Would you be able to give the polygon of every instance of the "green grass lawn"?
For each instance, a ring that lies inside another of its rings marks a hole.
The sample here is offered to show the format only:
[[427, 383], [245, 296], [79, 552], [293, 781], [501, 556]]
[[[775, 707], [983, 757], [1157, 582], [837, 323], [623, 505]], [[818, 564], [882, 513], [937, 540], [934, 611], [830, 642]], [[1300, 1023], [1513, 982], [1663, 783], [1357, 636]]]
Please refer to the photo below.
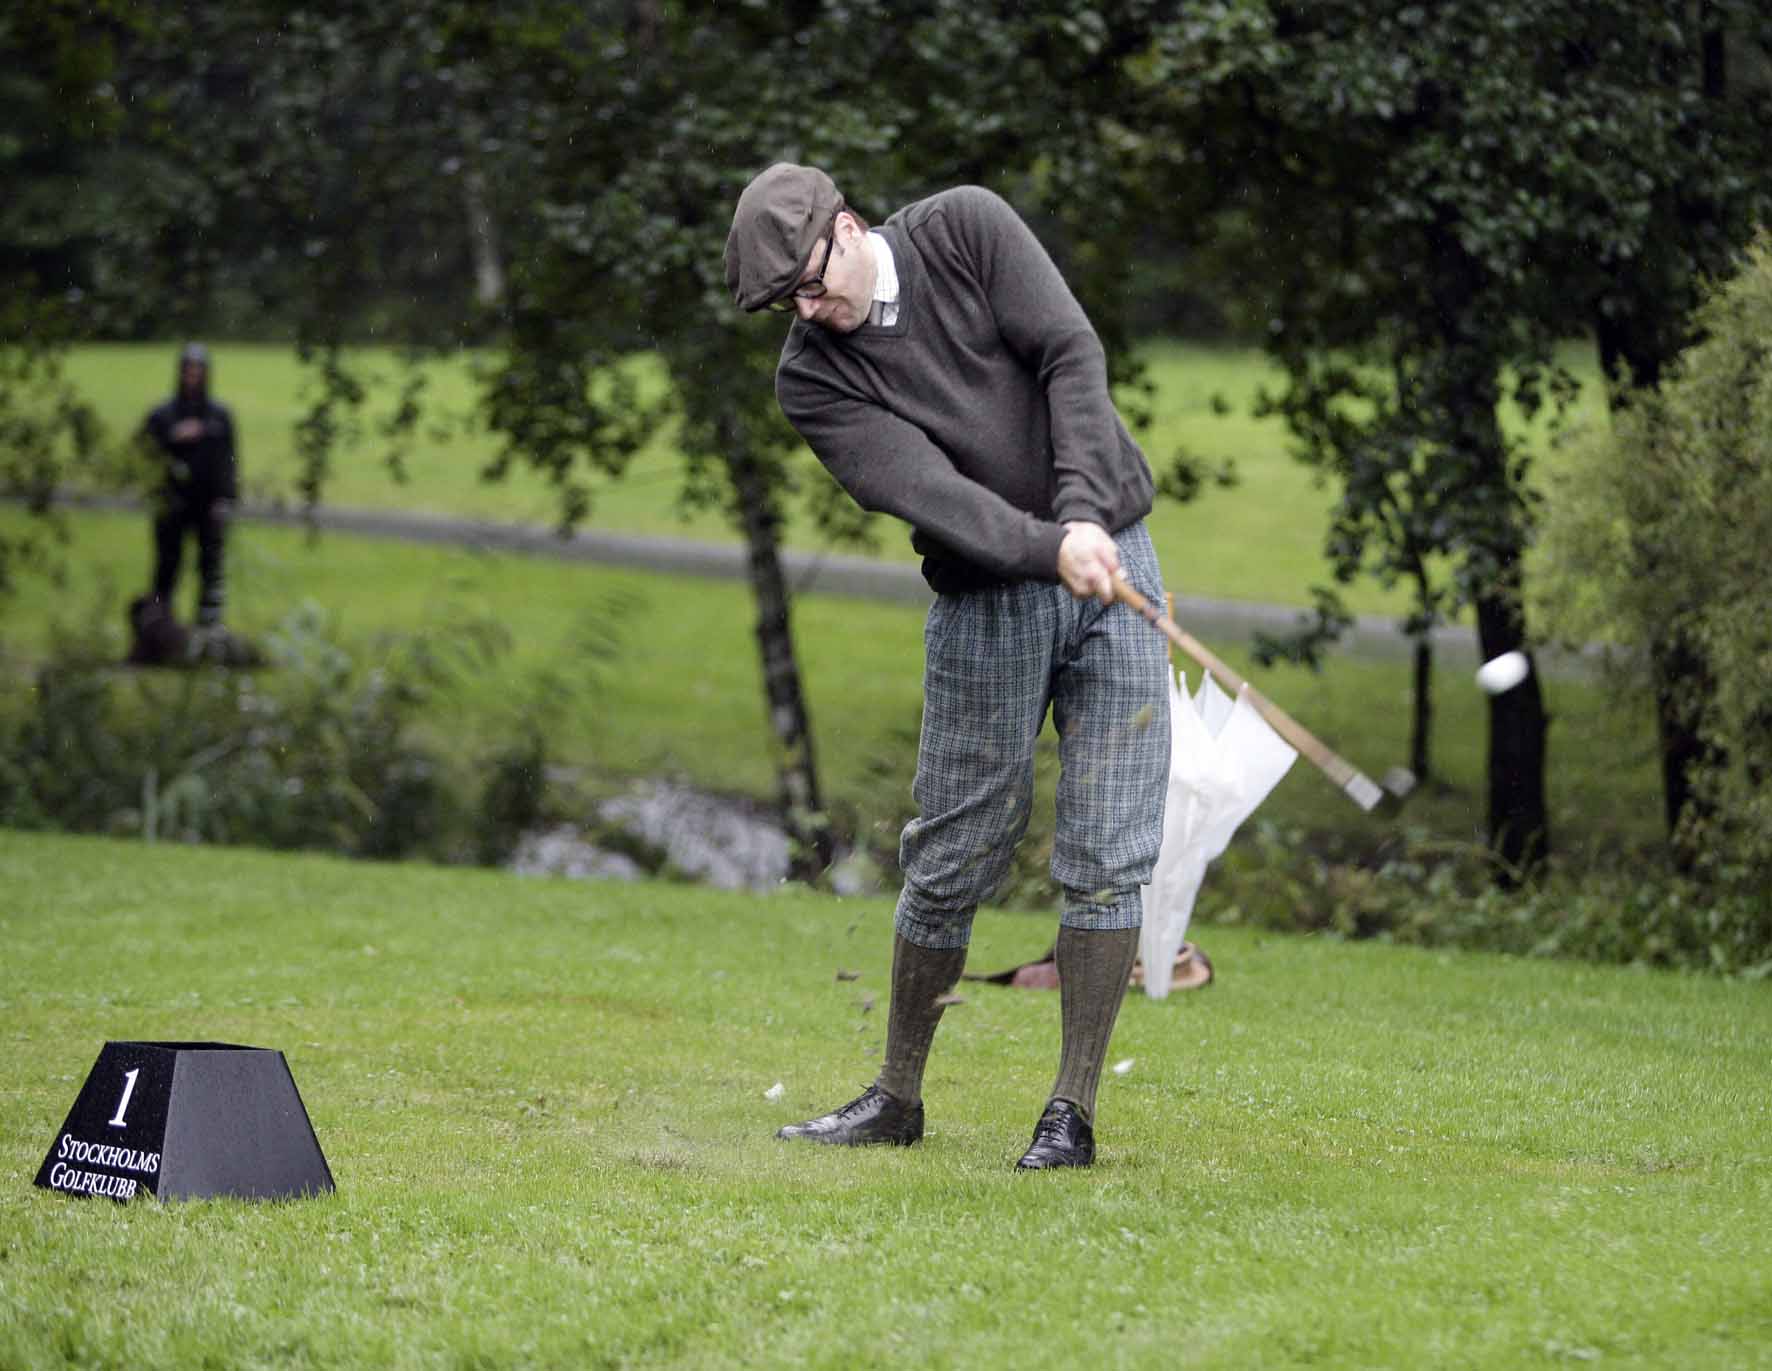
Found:
[[[0, 833], [0, 1024], [0, 1367], [997, 1367], [1750, 1367], [1772, 1362], [1771, 1004], [1762, 985], [1207, 929], [1218, 984], [1162, 1003], [1128, 999], [1099, 1101], [1100, 1163], [1083, 1174], [1012, 1174], [1056, 1067], [1055, 997], [974, 986], [943, 1022], [926, 1087], [930, 1135], [911, 1151], [837, 1152], [777, 1145], [775, 1127], [841, 1101], [872, 1075], [881, 1047], [890, 927], [887, 901], [520, 880], [496, 874]], [[103, 1041], [116, 1038], [231, 1040], [285, 1051], [338, 1184], [333, 1196], [275, 1204], [75, 1201], [30, 1184]], [[994, 969], [1044, 944], [1047, 920], [985, 912], [973, 964]]]
[[[711, 789], [772, 796], [776, 766], [767, 742], [751, 600], [741, 584], [331, 535], [314, 542], [293, 530], [241, 524], [231, 542], [231, 621], [248, 634], [263, 635], [304, 598], [334, 614], [345, 637], [372, 661], [380, 634], [478, 616], [492, 617], [513, 635], [513, 650], [439, 704], [435, 727], [452, 754], [471, 759], [499, 740], [533, 702], [538, 674], [551, 670], [579, 688], [553, 739], [561, 759], [613, 776], [678, 775]], [[860, 824], [884, 823], [888, 843], [908, 798], [920, 704], [922, 611], [914, 608], [811, 593], [796, 598], [795, 630], [828, 798]], [[1651, 721], [1618, 716], [1589, 685], [1554, 678], [1545, 683], [1552, 724], [1549, 773], [1553, 834], [1564, 852], [1610, 851], [1655, 840], [1660, 806]], [[1407, 759], [1409, 664], [1337, 658], [1320, 677], [1291, 667], [1256, 674], [1268, 694], [1373, 776]], [[120, 631], [122, 601], [148, 574], [147, 520], [139, 515], [82, 514], [72, 518], [68, 585], [53, 598], [39, 586], [0, 621], [0, 644], [30, 656], [43, 652], [54, 615], [79, 621], [98, 603]], [[1447, 840], [1481, 842], [1486, 701], [1462, 670], [1442, 673], [1436, 696], [1435, 753], [1443, 784], [1413, 801], [1407, 821]], [[1363, 815], [1317, 772], [1299, 761], [1261, 810], [1281, 823], [1339, 828], [1375, 842], [1391, 830], [1388, 822]], [[607, 664], [588, 663], [572, 646], [586, 618], [614, 624], [621, 646]], [[1215, 645], [1240, 671], [1256, 671], [1239, 642]], [[1050, 812], [1052, 748], [1047, 748], [1040, 814]]]
[[[1251, 418], [1248, 409], [1259, 388], [1278, 379], [1272, 365], [1256, 350], [1155, 342], [1146, 349], [1154, 389], [1151, 426], [1141, 439], [1155, 466], [1165, 466], [1181, 444], [1200, 455], [1235, 461], [1242, 483], [1231, 490], [1212, 489], [1188, 507], [1162, 501], [1149, 522], [1172, 591], [1181, 594], [1303, 605], [1326, 575], [1320, 544], [1332, 495], [1290, 456], [1283, 424]], [[499, 447], [493, 436], [471, 425], [447, 440], [423, 440], [409, 457], [407, 484], [396, 484], [382, 460], [383, 446], [372, 438], [338, 457], [325, 499], [340, 507], [402, 509], [550, 525], [555, 519], [555, 496], [543, 478], [519, 468], [501, 485], [486, 485], [478, 475]], [[284, 346], [231, 344], [215, 346], [216, 391], [235, 411], [247, 495], [263, 501], [293, 501], [297, 468], [291, 425], [303, 409], [303, 376], [291, 349]], [[723, 540], [736, 537], [727, 523], [705, 512], [684, 523], [675, 508], [682, 467], [666, 433], [641, 454], [621, 481], [593, 481], [595, 506], [585, 527]], [[119, 344], [87, 347], [72, 356], [69, 369], [114, 434], [127, 433], [170, 387], [176, 348], [160, 344]], [[444, 412], [467, 413], [476, 394], [468, 358], [430, 365], [431, 393]], [[1400, 614], [1407, 608], [1404, 594], [1367, 583], [1348, 588], [1348, 603], [1359, 612]], [[880, 555], [909, 561], [908, 538], [896, 524], [881, 523]], [[786, 531], [790, 546], [818, 547], [817, 532], [798, 514]], [[359, 353], [371, 371], [393, 377], [400, 367], [394, 354], [384, 350]], [[1591, 381], [1592, 363], [1572, 347], [1567, 361]], [[370, 412], [387, 413], [394, 404], [390, 387]], [[1584, 391], [1583, 412], [1598, 412], [1591, 385]]]

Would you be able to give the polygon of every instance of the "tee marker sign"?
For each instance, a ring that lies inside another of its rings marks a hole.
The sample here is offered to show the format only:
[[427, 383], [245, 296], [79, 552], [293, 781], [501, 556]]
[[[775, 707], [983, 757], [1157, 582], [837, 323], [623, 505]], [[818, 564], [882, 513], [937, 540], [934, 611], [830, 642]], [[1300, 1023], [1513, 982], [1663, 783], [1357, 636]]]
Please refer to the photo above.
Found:
[[330, 1192], [335, 1185], [282, 1052], [218, 1042], [106, 1042], [36, 1177], [36, 1186], [78, 1196], [101, 1196], [124, 1202], [146, 1192], [163, 1200], [223, 1196], [270, 1199]]

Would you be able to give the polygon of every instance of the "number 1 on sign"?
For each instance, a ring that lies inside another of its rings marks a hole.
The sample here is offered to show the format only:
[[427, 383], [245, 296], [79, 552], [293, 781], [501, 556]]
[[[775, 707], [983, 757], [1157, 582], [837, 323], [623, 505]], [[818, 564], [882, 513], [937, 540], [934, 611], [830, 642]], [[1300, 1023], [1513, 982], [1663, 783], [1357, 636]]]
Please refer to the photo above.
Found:
[[139, 1068], [127, 1072], [124, 1077], [126, 1084], [115, 1115], [108, 1123], [112, 1127], [125, 1127], [125, 1113], [128, 1107], [139, 1073]]

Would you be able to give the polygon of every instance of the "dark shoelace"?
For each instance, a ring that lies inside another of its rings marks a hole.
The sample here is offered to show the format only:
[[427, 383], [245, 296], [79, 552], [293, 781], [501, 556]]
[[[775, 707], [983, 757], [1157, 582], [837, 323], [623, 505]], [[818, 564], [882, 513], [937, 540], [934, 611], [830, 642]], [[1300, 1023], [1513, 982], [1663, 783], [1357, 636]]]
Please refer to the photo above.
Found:
[[846, 1119], [852, 1115], [860, 1112], [869, 1105], [875, 1096], [885, 1094], [877, 1086], [869, 1085], [862, 1095], [842, 1106], [836, 1111], [835, 1118]]
[[1043, 1114], [1037, 1124], [1034, 1139], [1035, 1145], [1045, 1142], [1069, 1145], [1070, 1138], [1067, 1123], [1068, 1114], [1052, 1108]]

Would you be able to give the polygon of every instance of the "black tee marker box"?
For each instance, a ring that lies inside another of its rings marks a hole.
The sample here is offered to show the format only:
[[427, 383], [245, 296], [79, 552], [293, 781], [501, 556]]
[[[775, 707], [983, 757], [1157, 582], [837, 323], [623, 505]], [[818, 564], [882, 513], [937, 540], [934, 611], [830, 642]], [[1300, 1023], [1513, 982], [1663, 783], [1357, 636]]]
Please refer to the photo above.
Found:
[[105, 1044], [35, 1179], [36, 1186], [76, 1196], [102, 1196], [123, 1202], [148, 1193], [163, 1200], [229, 1196], [256, 1199], [281, 1199], [332, 1191], [335, 1185], [282, 1051], [223, 1043], [114, 1041]]

